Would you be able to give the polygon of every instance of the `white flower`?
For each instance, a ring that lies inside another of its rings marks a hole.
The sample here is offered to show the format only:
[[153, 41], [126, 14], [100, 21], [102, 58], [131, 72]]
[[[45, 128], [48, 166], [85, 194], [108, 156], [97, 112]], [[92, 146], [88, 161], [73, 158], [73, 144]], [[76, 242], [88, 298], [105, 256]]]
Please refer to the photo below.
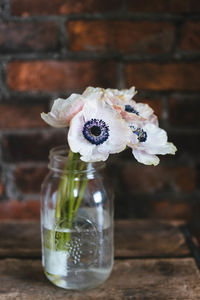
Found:
[[54, 127], [65, 127], [70, 126], [68, 137], [69, 146], [73, 152], [81, 154], [81, 160], [88, 162], [106, 160], [111, 153], [117, 153], [123, 151], [127, 145], [131, 147], [133, 154], [138, 161], [148, 165], [156, 165], [160, 162], [156, 154], [174, 154], [177, 148], [171, 143], [167, 142], [167, 135], [165, 131], [158, 127], [158, 120], [153, 110], [148, 104], [138, 103], [132, 99], [136, 93], [135, 87], [123, 90], [88, 87], [81, 95], [77, 94], [73, 94], [67, 99], [60, 99], [55, 100], [50, 112], [46, 114], [42, 112], [41, 116], [47, 123]]
[[154, 125], [158, 125], [158, 120], [154, 113], [153, 109], [147, 104], [139, 103], [135, 102], [132, 98], [134, 97], [137, 92], [135, 91], [135, 87], [131, 87], [130, 89], [119, 90], [115, 89], [108, 89], [104, 90], [104, 100], [110, 105], [117, 111], [118, 111], [127, 122], [143, 122], [143, 124], [146, 121], [156, 124]]
[[157, 165], [159, 162], [159, 158], [155, 155], [158, 154], [175, 154], [176, 150], [177, 150], [173, 143], [169, 143], [167, 140], [167, 135], [165, 131], [154, 124], [150, 123], [146, 123], [142, 128], [138, 128], [136, 123], [131, 125], [132, 132], [131, 141], [129, 145], [132, 149], [133, 154], [137, 161], [147, 165]]
[[105, 92], [105, 90], [103, 88], [87, 87], [83, 93], [82, 95], [85, 99], [89, 100], [98, 99], [100, 100], [102, 98], [103, 100], [103, 96]]
[[129, 127], [126, 123], [117, 112], [112, 109], [107, 103], [103, 101], [99, 101], [98, 98], [92, 101], [88, 101], [84, 104], [83, 108], [71, 121], [70, 127], [68, 135], [68, 142], [71, 149], [75, 153], [80, 152], [82, 160], [87, 162], [104, 161], [108, 158], [109, 154], [114, 153], [118, 153], [124, 150], [129, 140], [132, 133]]
[[[158, 126], [158, 119], [156, 115], [154, 113], [153, 109], [147, 104], [136, 102], [132, 100], [126, 105], [125, 104], [125, 109], [124, 118], [129, 122], [136, 120], [139, 122], [148, 123], [152, 123]], [[138, 119], [135, 119], [135, 113], [138, 117]]]
[[144, 124], [145, 122], [148, 123], [152, 123], [158, 126], [158, 119], [153, 110], [148, 104], [138, 103], [133, 100], [129, 100], [125, 105], [113, 105], [113, 108], [119, 112], [125, 120], [129, 123], [136, 122], [140, 125]]
[[118, 105], [124, 105], [128, 103], [135, 95], [137, 93], [134, 86], [129, 89], [124, 89], [120, 90], [116, 89], [105, 89], [104, 94], [104, 95], [106, 99], [109, 103], [109, 104]]
[[54, 127], [60, 128], [69, 126], [69, 124], [72, 118], [82, 109], [84, 102], [82, 97], [78, 94], [72, 94], [69, 98], [65, 99], [58, 98], [60, 99], [55, 100], [50, 112], [46, 114], [47, 113], [42, 113], [41, 115], [42, 119], [50, 125]]
[[88, 99], [86, 100], [97, 99], [102, 100], [109, 104], [111, 106], [120, 106], [122, 105], [123, 106], [129, 102], [134, 96], [137, 92], [135, 91], [135, 87], [131, 87], [130, 89], [124, 89], [120, 90], [116, 89], [107, 89], [101, 88], [89, 87], [87, 88], [86, 88], [82, 95], [84, 97]]

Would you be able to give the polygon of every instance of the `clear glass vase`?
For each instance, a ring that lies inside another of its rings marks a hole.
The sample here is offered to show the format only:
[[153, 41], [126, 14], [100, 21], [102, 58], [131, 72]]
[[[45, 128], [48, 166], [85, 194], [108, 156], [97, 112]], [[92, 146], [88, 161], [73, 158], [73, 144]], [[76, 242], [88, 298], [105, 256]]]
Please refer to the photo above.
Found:
[[42, 254], [42, 262], [46, 276], [54, 284], [63, 288], [76, 290], [93, 288], [105, 281], [109, 276], [111, 272], [113, 264], [113, 193], [111, 189], [106, 187], [102, 174], [104, 163], [85, 163], [81, 161], [77, 155], [71, 154], [63, 147], [57, 147], [50, 151], [49, 173], [42, 184], [41, 211]]

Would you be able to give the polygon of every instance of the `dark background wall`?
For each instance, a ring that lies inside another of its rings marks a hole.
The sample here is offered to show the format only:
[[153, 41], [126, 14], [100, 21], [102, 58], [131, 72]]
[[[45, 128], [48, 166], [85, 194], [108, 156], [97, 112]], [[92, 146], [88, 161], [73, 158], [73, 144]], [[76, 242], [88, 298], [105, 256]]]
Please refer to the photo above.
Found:
[[65, 98], [72, 92], [82, 92], [87, 85], [117, 88], [125, 88], [135, 84], [138, 91], [137, 100], [150, 103], [159, 117], [161, 126], [168, 131], [169, 139], [177, 145], [179, 151], [175, 157], [171, 156], [161, 158], [161, 164], [157, 167], [147, 167], [136, 163], [129, 151], [111, 157], [108, 162], [108, 172], [114, 183], [116, 194], [116, 217], [163, 218], [198, 218], [200, 198], [199, 188], [200, 160], [200, 98], [200, 0], [194, 0], [87, 0], [1, 0], [0, 5], [0, 153], [1, 159], [0, 176], [0, 218], [39, 218], [39, 192], [41, 182], [47, 171], [48, 152], [51, 147], [64, 143], [67, 135], [64, 131], [48, 127], [40, 118], [40, 112], [49, 110], [50, 101], [60, 96]]

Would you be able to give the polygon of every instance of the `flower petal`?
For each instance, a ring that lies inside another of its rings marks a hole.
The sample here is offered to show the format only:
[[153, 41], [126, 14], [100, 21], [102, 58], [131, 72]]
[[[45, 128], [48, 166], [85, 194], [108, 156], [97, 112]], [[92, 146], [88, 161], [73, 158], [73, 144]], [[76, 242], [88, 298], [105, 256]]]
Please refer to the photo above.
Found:
[[174, 155], [177, 150], [177, 149], [173, 143], [171, 143], [167, 142], [165, 145], [161, 145], [161, 146], [158, 145], [153, 148], [148, 148], [148, 153], [151, 154], [162, 154], [160, 155], [170, 154]]
[[133, 86], [129, 89], [124, 89], [120, 90], [116, 89], [106, 89], [105, 91], [105, 95], [106, 95], [111, 99], [113, 99], [113, 104], [124, 104], [131, 100], [137, 92], [135, 91], [135, 87]]
[[158, 145], [164, 145], [167, 143], [167, 139], [168, 139], [166, 131], [163, 129], [162, 129], [154, 124], [150, 123], [146, 123], [143, 127], [142, 129], [146, 132], [147, 132], [147, 137], [146, 146], [151, 147], [155, 147]]
[[134, 107], [139, 113], [142, 117], [148, 119], [154, 112], [152, 108], [147, 104], [141, 103], [135, 103]]
[[100, 145], [99, 144], [99, 149], [98, 149], [100, 153], [104, 153], [109, 152], [110, 154], [119, 153], [124, 150], [125, 150], [126, 146], [126, 143], [117, 144], [113, 144], [110, 142], [105, 142], [104, 144]]
[[135, 122], [137, 122], [139, 124], [143, 122], [143, 124], [146, 119], [141, 116], [134, 113], [127, 112], [123, 109], [121, 109], [121, 114], [124, 119], [128, 122], [130, 123]]
[[62, 121], [67, 122], [67, 124], [69, 124], [71, 120], [82, 108], [84, 104], [83, 98], [78, 94], [73, 94], [65, 100], [62, 105], [62, 107], [59, 113], [59, 119]]
[[59, 98], [55, 100], [50, 112], [46, 114], [44, 113], [41, 114], [41, 118], [51, 126], [59, 128], [68, 126], [73, 116], [81, 110], [83, 105], [83, 101], [80, 95], [76, 94], [72, 94], [69, 98], [65, 99], [63, 99]]
[[92, 162], [103, 161], [107, 160], [107, 159], [109, 155], [108, 151], [107, 153], [99, 153], [98, 151], [94, 151], [93, 149], [92, 155], [83, 155], [79, 158], [82, 160], [86, 162]]
[[137, 150], [133, 148], [132, 152], [137, 161], [146, 165], [154, 165], [154, 166], [158, 165], [160, 160], [159, 159], [156, 155], [152, 155], [147, 153], [148, 152]]
[[54, 127], [59, 128], [65, 127], [67, 126], [67, 122], [66, 120], [62, 120], [59, 118], [59, 114], [62, 109], [62, 106], [65, 100], [60, 98], [59, 98], [55, 100], [50, 112], [46, 114], [46, 113], [43, 112], [41, 115], [41, 117], [45, 122]]
[[102, 88], [100, 88], [88, 87], [83, 93], [82, 95], [85, 99], [86, 100], [101, 99], [103, 95], [105, 90]]
[[66, 124], [62, 124], [64, 123], [59, 120], [50, 112], [47, 114], [43, 112], [42, 114], [41, 112], [41, 117], [45, 122], [53, 127], [59, 128], [66, 127]]
[[68, 142], [71, 149], [74, 153], [75, 153], [79, 152], [81, 155], [88, 154], [86, 155], [91, 155], [92, 153], [92, 151], [95, 146], [88, 142], [84, 137], [82, 133], [83, 127], [85, 122], [82, 111], [81, 111], [72, 119], [68, 134]]

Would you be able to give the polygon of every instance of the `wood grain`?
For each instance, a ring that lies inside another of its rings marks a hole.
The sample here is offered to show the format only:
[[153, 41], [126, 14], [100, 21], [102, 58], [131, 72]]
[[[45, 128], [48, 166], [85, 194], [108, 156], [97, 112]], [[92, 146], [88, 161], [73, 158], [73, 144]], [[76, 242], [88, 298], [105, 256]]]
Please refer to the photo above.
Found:
[[200, 299], [200, 275], [192, 258], [180, 258], [178, 259], [146, 259], [124, 260], [116, 260], [113, 271], [109, 279], [103, 284], [97, 288], [87, 291], [76, 292], [64, 290], [53, 286], [45, 277], [43, 273], [40, 260], [12, 259], [6, 259], [0, 260], [0, 276], [1, 280], [0, 291], [0, 300], [36, 300], [52, 300], [56, 299], [83, 300], [92, 300], [96, 299], [100, 300], [104, 299], [109, 300], [138, 299], [169, 300], [174, 299], [179, 300]]
[[115, 253], [117, 257], [176, 257], [187, 256], [191, 254], [185, 240], [184, 236], [181, 230], [181, 226], [184, 226], [183, 222], [173, 221], [142, 220], [120, 220], [115, 222], [115, 245], [116, 251]]
[[[115, 223], [115, 257], [182, 257], [189, 256], [190, 252], [180, 228], [183, 224], [181, 222], [177, 222], [144, 220], [117, 220]], [[36, 221], [0, 221], [0, 257], [10, 257], [41, 258], [40, 228], [40, 224]]]

